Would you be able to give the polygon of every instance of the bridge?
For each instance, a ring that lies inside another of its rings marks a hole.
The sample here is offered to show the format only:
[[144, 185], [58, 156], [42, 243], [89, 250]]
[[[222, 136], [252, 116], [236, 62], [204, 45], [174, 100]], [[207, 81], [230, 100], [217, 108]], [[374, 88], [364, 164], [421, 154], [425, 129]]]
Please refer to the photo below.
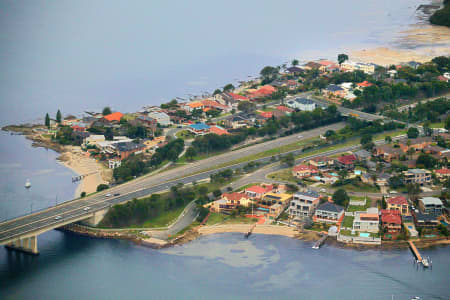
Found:
[[[207, 179], [213, 174], [226, 169], [238, 169], [244, 167], [249, 161], [223, 166], [225, 164], [247, 156], [296, 142], [323, 134], [328, 130], [337, 130], [343, 127], [343, 122], [303, 132], [301, 136], [293, 135], [232, 151], [160, 173], [152, 176], [144, 176], [132, 181], [111, 188], [105, 191], [83, 198], [73, 200], [30, 214], [0, 223], [0, 245], [5, 245], [10, 248], [38, 255], [37, 236], [43, 233], [62, 226], [76, 222], [81, 221], [89, 225], [97, 225], [112, 205], [126, 202], [136, 198], [141, 198], [151, 194], [163, 192], [180, 183], [186, 184]], [[262, 163], [270, 162], [272, 157], [269, 156], [251, 161]], [[295, 155], [301, 154], [301, 150], [289, 151]]]

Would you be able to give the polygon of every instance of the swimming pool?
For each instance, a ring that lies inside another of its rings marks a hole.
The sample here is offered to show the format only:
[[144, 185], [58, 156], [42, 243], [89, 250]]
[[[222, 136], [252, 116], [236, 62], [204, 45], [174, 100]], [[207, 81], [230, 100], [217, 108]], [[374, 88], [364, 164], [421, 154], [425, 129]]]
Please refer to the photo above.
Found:
[[358, 236], [362, 237], [366, 237], [367, 238], [371, 236], [369, 235], [371, 234], [362, 232], [358, 234], [360, 235]]
[[441, 222], [441, 224], [445, 225], [443, 226], [447, 226], [450, 225], [443, 220], [439, 221]]
[[408, 229], [413, 229], [413, 226], [409, 225], [408, 226], [407, 225]]

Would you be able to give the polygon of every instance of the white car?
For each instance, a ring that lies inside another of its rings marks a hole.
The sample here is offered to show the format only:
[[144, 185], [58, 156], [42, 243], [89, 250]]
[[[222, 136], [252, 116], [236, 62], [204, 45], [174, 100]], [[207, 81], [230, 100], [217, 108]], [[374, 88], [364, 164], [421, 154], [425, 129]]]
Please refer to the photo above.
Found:
[[58, 215], [59, 216], [54, 217], [54, 220], [60, 220], [62, 217]]
[[301, 135], [299, 135], [298, 138], [303, 138], [303, 136]]
[[109, 197], [113, 196], [109, 193], [105, 195], [105, 197]]
[[86, 211], [90, 210], [90, 207], [84, 207], [83, 210]]

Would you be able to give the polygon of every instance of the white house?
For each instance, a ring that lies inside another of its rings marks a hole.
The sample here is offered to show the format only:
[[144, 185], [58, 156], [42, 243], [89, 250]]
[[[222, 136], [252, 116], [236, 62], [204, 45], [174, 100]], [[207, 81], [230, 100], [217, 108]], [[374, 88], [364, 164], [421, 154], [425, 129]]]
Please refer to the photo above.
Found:
[[375, 233], [379, 231], [379, 217], [378, 208], [377, 208], [372, 207], [367, 209], [367, 211], [361, 211], [355, 212], [355, 215], [353, 223], [353, 230], [358, 231], [374, 232]]
[[104, 142], [105, 140], [105, 136], [103, 135], [90, 135], [90, 136], [85, 138], [83, 142], [83, 143], [85, 146], [89, 145], [96, 146], [99, 144], [97, 143]]
[[170, 116], [163, 112], [151, 112], [148, 114], [148, 118], [149, 117], [156, 119], [159, 124], [163, 126], [167, 126], [172, 124], [171, 123]]
[[287, 101], [287, 106], [293, 109], [298, 109], [302, 111], [312, 111], [316, 108], [316, 104], [314, 101], [304, 98], [298, 98], [291, 100]]

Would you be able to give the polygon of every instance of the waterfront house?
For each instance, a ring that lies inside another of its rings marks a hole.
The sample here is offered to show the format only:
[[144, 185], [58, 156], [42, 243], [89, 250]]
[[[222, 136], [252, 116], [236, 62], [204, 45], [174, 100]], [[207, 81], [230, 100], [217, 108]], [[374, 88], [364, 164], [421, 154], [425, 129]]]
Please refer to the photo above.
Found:
[[403, 180], [405, 184], [410, 184], [410, 183], [423, 185], [424, 184], [430, 183], [432, 179], [431, 172], [427, 170], [423, 169], [410, 169], [407, 171], [403, 171]]
[[287, 73], [292, 74], [297, 76], [303, 74], [304, 72], [304, 70], [302, 68], [294, 66], [293, 66], [291, 67], [290, 67], [286, 69]]
[[293, 109], [297, 109], [303, 111], [313, 111], [316, 107], [316, 103], [313, 101], [306, 98], [295, 98], [297, 99], [290, 100], [286, 102], [286, 105], [291, 108]]
[[326, 202], [322, 204], [321, 204], [316, 208], [313, 219], [314, 222], [332, 223], [337, 223], [341, 222], [344, 216], [344, 208], [338, 205], [331, 202]]
[[384, 232], [390, 234], [394, 235], [399, 234], [401, 230], [402, 221], [399, 210], [391, 210], [387, 209], [385, 210], [381, 210], [381, 225]]
[[211, 202], [210, 202], [204, 205], [205, 208], [208, 208], [213, 212], [221, 213], [222, 212], [230, 211], [230, 209], [227, 203], [227, 200], [222, 198], [215, 201]]
[[273, 185], [256, 185], [249, 187], [244, 190], [244, 193], [248, 195], [249, 197], [254, 198], [262, 198], [263, 195], [272, 191], [273, 189]]
[[422, 197], [424, 198], [420, 198], [418, 202], [420, 211], [425, 214], [430, 214], [441, 215], [443, 211], [443, 205], [442, 201], [438, 198], [436, 197]]
[[292, 174], [293, 176], [301, 179], [302, 178], [310, 177], [311, 176], [318, 173], [318, 171], [317, 167], [311, 165], [299, 164], [301, 165], [294, 166], [292, 170]]
[[341, 64], [340, 70], [344, 72], [353, 72], [359, 70], [364, 72], [365, 73], [370, 75], [374, 73], [376, 65], [372, 63], [366, 63], [358, 62], [346, 61]]
[[375, 233], [379, 231], [379, 215], [378, 210], [376, 207], [372, 207], [370, 208], [369, 208], [365, 211], [361, 211], [355, 212], [354, 217], [353, 226], [353, 230], [358, 231], [374, 232]]
[[210, 127], [204, 123], [196, 123], [194, 124], [190, 124], [187, 128], [189, 131], [197, 135], [204, 135], [209, 133]]
[[288, 206], [291, 199], [292, 199], [292, 195], [290, 194], [269, 192], [269, 193], [264, 194], [261, 199], [260, 203], [265, 206], [270, 206], [275, 204], [279, 204], [284, 208]]
[[354, 164], [357, 159], [355, 155], [353, 154], [349, 154], [351, 155], [347, 155], [339, 156], [336, 161], [337, 166], [343, 169], [345, 169], [350, 170], [354, 168]]
[[318, 156], [320, 157], [313, 158], [309, 160], [309, 164], [312, 166], [316, 167], [319, 171], [326, 171], [331, 169], [334, 165], [334, 160], [331, 158], [324, 156]]
[[249, 207], [253, 202], [249, 196], [244, 193], [232, 192], [234, 193], [226, 193], [222, 194], [221, 198], [226, 200], [227, 202], [226, 203], [230, 209], [233, 209], [238, 207], [239, 206]]
[[90, 146], [97, 146], [99, 142], [104, 142], [105, 140], [105, 136], [103, 135], [90, 135], [84, 139], [83, 144], [85, 147]]
[[300, 218], [312, 216], [313, 213], [318, 204], [320, 199], [320, 195], [316, 192], [312, 190], [306, 190], [308, 191], [303, 191], [295, 193], [291, 201], [288, 209], [288, 213], [291, 218]]
[[316, 62], [311, 61], [303, 65], [303, 69], [309, 70], [318, 69], [322, 66], [321, 64]]
[[415, 222], [415, 226], [419, 228], [427, 228], [429, 229], [436, 228], [440, 223], [437, 217], [437, 215], [433, 214], [426, 214], [419, 212], [413, 212], [414, 222]]
[[386, 205], [388, 210], [394, 210], [399, 211], [401, 215], [410, 215], [409, 206], [407, 201], [405, 197], [401, 196], [395, 196], [397, 197], [392, 197], [385, 200], [386, 201]]

